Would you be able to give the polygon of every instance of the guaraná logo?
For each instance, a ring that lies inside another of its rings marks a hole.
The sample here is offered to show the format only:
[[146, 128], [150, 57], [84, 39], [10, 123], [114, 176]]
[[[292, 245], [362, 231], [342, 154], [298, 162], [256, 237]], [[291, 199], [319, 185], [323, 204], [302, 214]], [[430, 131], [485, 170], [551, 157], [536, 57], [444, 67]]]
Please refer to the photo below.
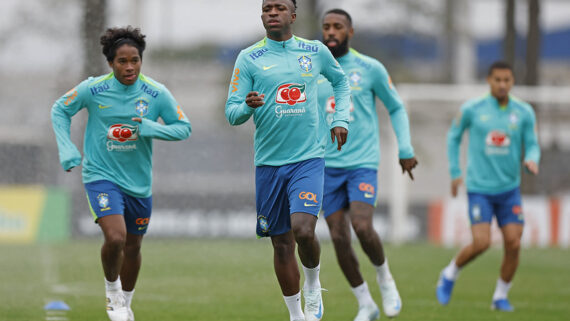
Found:
[[290, 84], [285, 84], [278, 87], [275, 102], [281, 104], [287, 104], [291, 106], [299, 103], [306, 102], [306, 95], [305, 91], [306, 85], [294, 84], [288, 83]]
[[138, 126], [133, 126], [125, 124], [116, 124], [109, 127], [107, 138], [114, 141], [124, 142], [127, 141], [136, 141], [138, 138]]

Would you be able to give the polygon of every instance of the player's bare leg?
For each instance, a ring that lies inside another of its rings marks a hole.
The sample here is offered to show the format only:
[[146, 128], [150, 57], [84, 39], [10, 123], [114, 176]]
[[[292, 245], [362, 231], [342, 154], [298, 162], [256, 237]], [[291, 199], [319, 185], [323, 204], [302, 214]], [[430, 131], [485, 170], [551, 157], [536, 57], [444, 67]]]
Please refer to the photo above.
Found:
[[437, 298], [440, 304], [445, 305], [449, 303], [454, 285], [455, 281], [459, 274], [460, 269], [466, 265], [489, 248], [491, 242], [490, 229], [490, 223], [479, 223], [471, 226], [472, 236], [473, 240], [470, 244], [462, 248], [453, 260], [441, 271], [436, 291]]
[[359, 308], [358, 313], [355, 320], [374, 320], [379, 318], [379, 310], [376, 304], [373, 300], [367, 285], [364, 281], [359, 269], [359, 262], [351, 243], [351, 230], [348, 211], [342, 209], [329, 215], [326, 219], [333, 243], [338, 263], [349, 283], [354, 294], [357, 299]]
[[126, 321], [128, 318], [128, 311], [125, 300], [119, 275], [123, 261], [124, 253], [124, 249], [126, 241], [126, 227], [123, 215], [109, 215], [98, 219], [98, 223], [104, 235], [104, 242], [101, 251], [101, 256], [105, 279], [107, 302], [107, 314], [112, 321]]
[[374, 208], [371, 204], [355, 201], [350, 204], [350, 212], [349, 212], [352, 225], [356, 235], [357, 236], [364, 251], [375, 266], [379, 266], [385, 263], [385, 258], [382, 244], [378, 233], [374, 230], [372, 221]]
[[455, 263], [458, 268], [461, 268], [470, 262], [478, 256], [486, 251], [489, 247], [491, 242], [490, 231], [490, 223], [479, 223], [471, 226], [472, 236], [473, 240], [470, 244], [461, 249], [455, 259]]
[[351, 244], [351, 235], [350, 224], [348, 214], [344, 209], [342, 209], [328, 216], [326, 219], [335, 251], [338, 263], [342, 270], [351, 287], [354, 288], [364, 283], [363, 278], [359, 270], [359, 262]]
[[511, 282], [518, 266], [521, 241], [523, 230], [523, 224], [507, 224], [501, 228], [503, 236], [504, 246], [504, 256], [501, 268], [501, 278], [506, 282]]
[[290, 296], [300, 292], [300, 275], [295, 255], [295, 241], [292, 230], [286, 233], [279, 235], [271, 236], [272, 243], [274, 250], [274, 267], [277, 278], [284, 296]]
[[364, 202], [354, 201], [350, 203], [349, 213], [353, 229], [364, 251], [376, 269], [377, 273], [377, 281], [379, 285], [382, 296], [384, 313], [390, 317], [396, 316], [400, 313], [402, 305], [401, 299], [394, 280], [392, 276], [386, 259], [384, 253], [383, 247], [378, 233], [374, 230], [373, 223], [373, 217], [374, 207], [370, 204]]
[[304, 311], [306, 320], [321, 320], [324, 308], [322, 303], [321, 286], [319, 278], [320, 266], [320, 245], [315, 232], [317, 217], [313, 215], [305, 213], [293, 213], [291, 216], [291, 225], [294, 236], [298, 246], [298, 253], [302, 264], [305, 277], [305, 282], [303, 287], [305, 302], [305, 307]]
[[293, 230], [280, 235], [271, 236], [272, 243], [274, 250], [274, 268], [284, 299], [289, 311], [290, 316], [290, 320], [304, 320], [304, 315], [301, 306], [300, 279], [300, 274], [295, 255], [295, 247], [296, 245]]
[[493, 297], [493, 303], [492, 308], [504, 311], [512, 311], [514, 310], [507, 298], [511, 283], [519, 263], [520, 246], [523, 229], [523, 225], [521, 224], [512, 223], [504, 225], [501, 229], [504, 245], [504, 255], [501, 267], [500, 274]]
[[141, 265], [142, 257], [140, 251], [143, 238], [143, 235], [127, 233], [126, 244], [124, 250], [124, 257], [120, 275], [121, 275], [121, 280], [129, 315], [129, 321], [134, 320], [134, 314], [131, 308], [131, 304], [134, 292], [135, 285], [137, 280]]

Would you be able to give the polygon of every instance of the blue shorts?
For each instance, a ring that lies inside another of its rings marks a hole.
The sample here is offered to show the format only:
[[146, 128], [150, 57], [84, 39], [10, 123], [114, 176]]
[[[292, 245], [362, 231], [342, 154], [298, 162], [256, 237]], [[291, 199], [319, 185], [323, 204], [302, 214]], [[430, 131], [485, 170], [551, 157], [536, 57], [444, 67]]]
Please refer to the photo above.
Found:
[[90, 209], [96, 223], [99, 218], [109, 215], [116, 214], [123, 215], [128, 233], [142, 235], [146, 233], [151, 215], [152, 203], [152, 197], [144, 198], [137, 198], [126, 194], [115, 184], [106, 180], [100, 180], [84, 184]]
[[486, 223], [491, 223], [493, 215], [496, 216], [499, 227], [502, 227], [507, 224], [511, 223], [524, 224], [524, 220], [522, 212], [520, 190], [518, 187], [513, 190], [498, 194], [492, 195], [468, 192], [469, 216], [471, 224]]
[[324, 158], [315, 158], [296, 163], [279, 166], [262, 166], [256, 167], [256, 199], [257, 221], [256, 234], [260, 237], [279, 235], [286, 233], [291, 229], [290, 215], [297, 212], [307, 213], [318, 217], [321, 206], [324, 180]]
[[354, 201], [360, 201], [375, 206], [377, 197], [377, 170], [366, 168], [351, 169], [331, 168], [325, 168], [325, 178], [323, 202], [323, 210], [325, 218], [334, 213], [342, 209], [348, 208], [350, 203]]

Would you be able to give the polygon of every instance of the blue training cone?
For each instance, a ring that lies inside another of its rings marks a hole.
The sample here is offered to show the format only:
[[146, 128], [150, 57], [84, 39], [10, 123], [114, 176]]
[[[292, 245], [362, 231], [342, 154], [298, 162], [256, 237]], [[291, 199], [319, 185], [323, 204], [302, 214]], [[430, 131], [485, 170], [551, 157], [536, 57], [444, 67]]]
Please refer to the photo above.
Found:
[[70, 309], [70, 308], [65, 302], [61, 301], [51, 301], [44, 306], [44, 310], [52, 310], [65, 311], [69, 311]]

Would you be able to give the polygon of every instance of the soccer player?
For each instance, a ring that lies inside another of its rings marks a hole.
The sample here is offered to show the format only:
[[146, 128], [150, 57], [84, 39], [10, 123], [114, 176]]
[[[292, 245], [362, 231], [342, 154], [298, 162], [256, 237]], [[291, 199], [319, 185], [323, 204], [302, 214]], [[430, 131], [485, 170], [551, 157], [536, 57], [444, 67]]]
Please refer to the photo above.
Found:
[[468, 101], [462, 106], [459, 114], [453, 121], [448, 133], [448, 149], [449, 167], [451, 178], [451, 193], [454, 198], [457, 194], [459, 186], [463, 184], [462, 174], [459, 162], [459, 150], [463, 132], [469, 130], [469, 142], [467, 154], [467, 168], [466, 181], [472, 237], [472, 243], [461, 249], [457, 255], [441, 273], [435, 294], [440, 304], [445, 305], [450, 301], [453, 287], [461, 269], [488, 248], [491, 242], [490, 227], [494, 215], [503, 234], [504, 256], [492, 301], [492, 308], [502, 311], [514, 311], [507, 297], [519, 260], [520, 243], [524, 223], [519, 186], [522, 151], [524, 145], [524, 167], [531, 173], [537, 175], [540, 151], [537, 141], [535, 115], [532, 106], [508, 94], [514, 83], [512, 67], [507, 63], [498, 61], [492, 64], [489, 69], [487, 79], [490, 89], [490, 94]]
[[[261, 17], [267, 36], [255, 44], [241, 51], [237, 58], [229, 89], [225, 113], [230, 125], [239, 125], [247, 121], [252, 115], [256, 128], [254, 139], [256, 179], [257, 236], [270, 237], [274, 250], [274, 266], [276, 275], [292, 320], [322, 320], [323, 310], [319, 272], [320, 246], [314, 231], [323, 196], [324, 152], [319, 121], [317, 94], [317, 79], [321, 74], [331, 81], [338, 99], [338, 112], [330, 125], [330, 137], [340, 151], [347, 138], [348, 116], [350, 93], [346, 77], [330, 52], [321, 42], [308, 40], [293, 36], [291, 26], [296, 20], [296, 0], [263, 0]], [[301, 309], [300, 296], [300, 277], [295, 254], [296, 243], [305, 276], [303, 289], [305, 301], [304, 314]]]
[[[358, 301], [359, 309], [355, 321], [366, 320], [377, 320], [381, 315], [359, 270], [359, 263], [351, 245], [351, 224], [365, 252], [377, 271], [377, 278], [382, 296], [384, 312], [389, 318], [399, 314], [402, 304], [395, 282], [390, 272], [379, 235], [373, 228], [372, 219], [377, 196], [377, 171], [380, 155], [378, 119], [376, 111], [375, 97], [379, 97], [387, 108], [398, 142], [401, 168], [413, 178], [411, 171], [417, 164], [410, 138], [409, 121], [405, 108], [384, 66], [375, 59], [364, 55], [349, 47], [353, 34], [352, 19], [348, 12], [341, 9], [332, 9], [325, 13], [322, 23], [323, 40], [348, 76], [351, 92], [353, 105], [350, 110], [350, 122], [351, 138], [339, 152], [332, 144], [327, 144], [325, 157], [326, 165], [323, 210], [332, 238], [338, 262]], [[328, 81], [322, 78], [319, 82], [319, 102], [321, 106], [321, 119], [330, 122], [338, 112], [336, 108], [338, 100]]]
[[[103, 232], [104, 240], [101, 250], [101, 257], [105, 280], [108, 317], [114, 321], [135, 320], [130, 306], [141, 262], [141, 242], [148, 228], [152, 204], [151, 188], [152, 172], [152, 139], [173, 141], [186, 139], [191, 133], [190, 123], [175, 99], [165, 86], [140, 73], [145, 42], [145, 36], [131, 26], [124, 28], [109, 28], [100, 39], [104, 55], [112, 72], [106, 75], [88, 78], [57, 100], [52, 109], [52, 121], [58, 145], [60, 162], [64, 170], [69, 171], [81, 163], [83, 180], [91, 213]], [[71, 118], [82, 109], [86, 109], [89, 115], [84, 138], [84, 157], [82, 163], [80, 154], [70, 137]], [[156, 122], [160, 116], [165, 125]]]

